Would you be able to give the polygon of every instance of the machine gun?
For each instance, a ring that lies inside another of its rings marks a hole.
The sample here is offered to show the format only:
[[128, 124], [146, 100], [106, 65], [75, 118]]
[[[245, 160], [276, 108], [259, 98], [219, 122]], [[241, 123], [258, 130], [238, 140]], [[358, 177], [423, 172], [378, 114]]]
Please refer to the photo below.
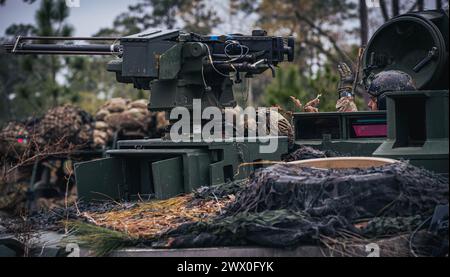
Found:
[[[133, 84], [136, 89], [151, 90], [150, 110], [170, 110], [175, 107], [183, 107], [192, 108], [193, 99], [201, 99], [203, 107], [213, 106], [222, 107], [231, 107], [235, 105], [232, 89], [232, 82], [239, 83], [243, 72], [248, 79], [256, 74], [260, 74], [269, 69], [275, 74], [274, 68], [279, 63], [285, 61], [294, 61], [294, 41], [292, 37], [287, 38], [268, 36], [266, 32], [261, 30], [253, 31], [251, 37], [238, 34], [219, 36], [206, 36], [175, 30], [150, 30], [138, 34], [120, 38], [32, 37], [17, 37], [14, 43], [4, 45], [7, 52], [15, 54], [48, 54], [71, 55], [112, 55], [118, 57], [108, 63], [107, 70], [116, 74], [117, 82]], [[81, 41], [113, 41], [110, 45], [99, 44], [79, 45], [72, 43]], [[57, 41], [71, 41], [72, 44], [50, 44]], [[233, 82], [230, 77], [234, 78]]]
[[[294, 61], [294, 38], [268, 36], [265, 31], [256, 30], [249, 36], [238, 34], [218, 36], [206, 36], [175, 30], [149, 30], [141, 33], [120, 38], [46, 37], [17, 37], [15, 41], [3, 46], [6, 51], [13, 54], [78, 55], [111, 55], [117, 57], [108, 63], [107, 70], [116, 74], [117, 81], [121, 83], [133, 84], [136, 89], [151, 90], [149, 111], [169, 111], [176, 107], [185, 107], [192, 113], [194, 100], [200, 100], [202, 109], [209, 107], [225, 108], [237, 106], [233, 94], [233, 85], [268, 70], [275, 74], [274, 67], [285, 61]], [[239, 164], [263, 160], [279, 160], [288, 150], [287, 137], [276, 137], [278, 147], [274, 153], [259, 153], [260, 141], [234, 140], [210, 143], [202, 142], [186, 142], [178, 143], [164, 139], [152, 139], [119, 141], [116, 149], [107, 152], [108, 158], [74, 165], [79, 196], [88, 200], [105, 196], [116, 199], [128, 199], [154, 196], [160, 199], [168, 198], [183, 193], [190, 192], [197, 187], [213, 185], [244, 178], [252, 172], [253, 168], [240, 168]], [[97, 42], [103, 41], [109, 44], [78, 44], [82, 41]]]

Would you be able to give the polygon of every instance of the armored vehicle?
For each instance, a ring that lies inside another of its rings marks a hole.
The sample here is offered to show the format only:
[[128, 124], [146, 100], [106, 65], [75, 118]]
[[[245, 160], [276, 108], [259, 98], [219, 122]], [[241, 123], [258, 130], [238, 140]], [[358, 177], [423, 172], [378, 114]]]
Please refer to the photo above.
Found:
[[[386, 93], [387, 111], [340, 113], [294, 114], [295, 144], [310, 145], [322, 150], [331, 150], [352, 156], [371, 156], [410, 160], [414, 164], [444, 174], [448, 173], [448, 15], [443, 11], [426, 11], [405, 14], [394, 18], [382, 26], [373, 36], [365, 50], [362, 66], [364, 82], [381, 71], [398, 70], [411, 75], [418, 90]], [[169, 111], [176, 107], [182, 107], [190, 116], [195, 113], [194, 102], [200, 104], [202, 113], [210, 107], [228, 108], [236, 106], [232, 88], [234, 84], [242, 82], [243, 77], [250, 78], [267, 70], [274, 72], [274, 67], [283, 61], [294, 61], [294, 39], [269, 36], [265, 31], [257, 30], [248, 36], [240, 35], [206, 36], [175, 30], [150, 30], [139, 34], [118, 38], [19, 37], [12, 43], [4, 46], [7, 51], [14, 54], [112, 55], [117, 57], [108, 63], [107, 70], [115, 74], [118, 82], [132, 84], [139, 89], [151, 90], [149, 109]], [[254, 168], [240, 165], [265, 160], [278, 160], [288, 152], [288, 137], [267, 137], [277, 140], [277, 151], [263, 154], [259, 149], [264, 143], [232, 134], [219, 142], [213, 140], [209, 142], [196, 139], [208, 120], [204, 119], [197, 122], [189, 120], [193, 128], [184, 133], [189, 141], [177, 142], [170, 138], [118, 141], [117, 148], [107, 152], [107, 158], [76, 164], [75, 170], [79, 196], [87, 200], [98, 198], [130, 199], [141, 197], [169, 198], [202, 186], [207, 186], [244, 178], [250, 174]], [[48, 44], [49, 41], [114, 41], [111, 45]], [[179, 118], [175, 118], [171, 123], [176, 124]]]
[[[149, 30], [142, 33], [120, 38], [18, 37], [14, 43], [5, 46], [6, 50], [14, 54], [115, 55], [115, 59], [108, 63], [107, 70], [115, 74], [118, 82], [133, 84], [136, 89], [152, 90], [148, 110], [155, 111], [170, 111], [176, 107], [189, 118], [186, 122], [193, 127], [180, 131], [183, 141], [175, 141], [171, 138], [118, 141], [116, 149], [107, 152], [107, 158], [75, 165], [75, 174], [79, 196], [87, 200], [106, 197], [117, 199], [145, 198], [154, 196], [159, 199], [169, 198], [192, 190], [199, 187], [223, 183], [229, 180], [241, 179], [249, 175], [253, 168], [238, 166], [243, 163], [265, 160], [279, 160], [288, 150], [288, 137], [266, 136], [266, 140], [276, 140], [277, 147], [275, 151], [263, 153], [258, 149], [267, 142], [261, 142], [253, 137], [238, 135], [233, 131], [225, 135], [220, 134], [209, 142], [201, 139], [202, 129], [208, 122], [206, 118], [195, 120], [196, 112], [201, 114], [212, 107], [222, 109], [236, 107], [232, 88], [234, 84], [242, 82], [242, 78], [250, 78], [269, 69], [275, 74], [274, 66], [284, 61], [294, 61], [294, 39], [269, 36], [263, 30], [256, 30], [249, 36], [240, 35], [206, 36], [175, 30]], [[110, 41], [119, 42], [110, 45], [98, 44], [48, 44], [49, 41]], [[225, 123], [221, 120], [213, 119], [215, 126], [222, 128]], [[195, 103], [199, 105], [200, 109], [195, 110]], [[178, 117], [171, 122], [176, 124]]]

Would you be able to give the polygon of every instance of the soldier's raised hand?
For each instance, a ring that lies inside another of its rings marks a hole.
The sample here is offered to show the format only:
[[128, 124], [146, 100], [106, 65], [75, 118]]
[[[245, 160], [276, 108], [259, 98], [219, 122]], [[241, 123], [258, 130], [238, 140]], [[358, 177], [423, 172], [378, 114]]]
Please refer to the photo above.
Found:
[[350, 67], [344, 62], [340, 63], [339, 63], [338, 67], [338, 71], [340, 76], [340, 82], [338, 88], [339, 98], [346, 96], [350, 96], [351, 94], [354, 81], [355, 78], [353, 73]]

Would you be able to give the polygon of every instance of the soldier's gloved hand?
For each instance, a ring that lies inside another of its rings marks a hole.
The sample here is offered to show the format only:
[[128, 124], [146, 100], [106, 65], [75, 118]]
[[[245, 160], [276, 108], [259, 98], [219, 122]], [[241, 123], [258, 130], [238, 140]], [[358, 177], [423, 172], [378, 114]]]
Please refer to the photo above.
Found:
[[339, 98], [353, 96], [352, 94], [353, 82], [354, 84], [355, 77], [352, 71], [348, 65], [343, 62], [338, 65], [338, 70], [340, 77], [340, 81], [338, 89]]
[[357, 112], [358, 110], [353, 97], [342, 97], [337, 101], [336, 106], [336, 108], [338, 112]]

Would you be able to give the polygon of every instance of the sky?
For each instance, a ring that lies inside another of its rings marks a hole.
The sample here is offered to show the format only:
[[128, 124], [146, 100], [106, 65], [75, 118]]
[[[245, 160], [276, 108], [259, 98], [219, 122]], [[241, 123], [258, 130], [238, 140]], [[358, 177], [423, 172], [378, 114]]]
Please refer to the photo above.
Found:
[[[80, 8], [72, 7], [69, 15], [68, 22], [75, 27], [75, 36], [91, 36], [96, 33], [99, 29], [112, 26], [112, 23], [116, 16], [122, 12], [126, 11], [128, 6], [137, 1], [133, 0], [80, 0]], [[5, 5], [0, 7], [0, 35], [3, 35], [6, 29], [13, 23], [26, 23], [30, 24], [34, 23], [35, 13], [40, 4], [40, 1], [30, 4], [25, 3], [21, 0], [7, 0]]]
[[[127, 10], [128, 6], [137, 2], [136, 0], [80, 0], [80, 7], [75, 7], [71, 8], [68, 22], [75, 27], [75, 31], [74, 36], [91, 36], [102, 28], [111, 27], [113, 22], [117, 15]], [[25, 3], [21, 0], [7, 0], [5, 5], [0, 7], [0, 36], [4, 34], [5, 30], [11, 25], [15, 23], [33, 24], [35, 20], [35, 13], [40, 4], [39, 0], [32, 4]], [[252, 16], [240, 16], [240, 18], [232, 22], [225, 23], [214, 30], [217, 33], [227, 32], [231, 33], [236, 31], [243, 32], [250, 32], [252, 28], [253, 24], [256, 19]], [[213, 0], [209, 3], [222, 11], [226, 12], [227, 8], [226, 2], [222, 0]], [[235, 25], [235, 21], [240, 23]]]
[[[114, 19], [121, 13], [127, 10], [129, 5], [137, 2], [137, 0], [80, 0], [80, 7], [75, 7], [71, 8], [70, 16], [68, 20], [75, 28], [75, 36], [91, 36], [102, 28], [111, 27]], [[3, 35], [7, 27], [14, 23], [25, 23], [30, 24], [34, 23], [35, 13], [39, 6], [41, 1], [39, 0], [32, 4], [27, 4], [20, 0], [6, 0], [6, 4], [0, 7], [0, 36]], [[213, 30], [217, 33], [227, 32], [231, 33], [237, 31], [246, 33], [251, 30], [256, 18], [245, 16], [224, 24]], [[211, 0], [210, 4], [226, 13], [227, 7], [226, 1], [220, 0]], [[427, 8], [434, 8], [435, 0], [426, 0], [425, 4]], [[401, 3], [414, 2], [414, 0], [405, 0]], [[369, 2], [378, 0], [366, 0]]]

